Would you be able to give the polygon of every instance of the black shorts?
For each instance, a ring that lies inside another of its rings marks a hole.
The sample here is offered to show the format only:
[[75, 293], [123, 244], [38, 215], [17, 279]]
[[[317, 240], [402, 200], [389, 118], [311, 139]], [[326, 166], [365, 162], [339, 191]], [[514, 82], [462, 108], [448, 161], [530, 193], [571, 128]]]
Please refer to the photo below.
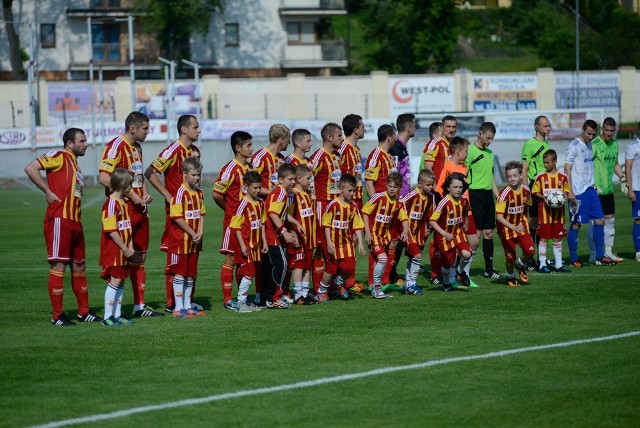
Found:
[[615, 213], [615, 200], [614, 195], [612, 192], [611, 194], [603, 195], [599, 195], [599, 197], [604, 215], [614, 215]]
[[485, 230], [494, 229], [496, 225], [495, 212], [495, 202], [492, 190], [475, 190], [469, 189], [469, 195], [472, 212], [476, 226], [478, 230]]
[[[529, 206], [529, 218], [533, 218], [537, 219], [538, 218], [538, 214], [539, 204], [542, 203], [542, 199], [534, 195], [532, 195], [532, 204], [530, 208]], [[529, 184], [529, 189], [532, 189], [535, 180], [531, 180]]]

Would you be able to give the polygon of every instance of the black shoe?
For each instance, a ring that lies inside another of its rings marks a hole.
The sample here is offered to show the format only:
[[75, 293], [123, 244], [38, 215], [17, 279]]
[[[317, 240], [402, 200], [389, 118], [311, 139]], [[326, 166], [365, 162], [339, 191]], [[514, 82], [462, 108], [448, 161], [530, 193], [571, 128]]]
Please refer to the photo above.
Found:
[[134, 318], [149, 317], [153, 317], [164, 316], [164, 313], [158, 312], [156, 311], [152, 308], [148, 306], [145, 306], [144, 309], [134, 311], [133, 316]]
[[457, 273], [462, 283], [465, 287], [469, 287], [470, 285], [470, 279], [466, 272], [464, 271], [459, 271]]
[[495, 270], [493, 270], [489, 272], [485, 271], [482, 275], [486, 278], [495, 279], [501, 279], [502, 277], [502, 275], [494, 269]]
[[430, 284], [435, 285], [439, 285], [443, 284], [443, 281], [442, 277], [438, 276], [430, 279]]
[[72, 326], [76, 325], [76, 323], [70, 320], [63, 314], [61, 314], [58, 318], [57, 320], [52, 319], [51, 323], [55, 326]]
[[89, 311], [89, 312], [84, 315], [78, 315], [78, 321], [81, 322], [102, 322], [103, 320], [102, 318]]
[[445, 284], [444, 286], [443, 284], [443, 291], [448, 292], [452, 292], [456, 290], [449, 284]]

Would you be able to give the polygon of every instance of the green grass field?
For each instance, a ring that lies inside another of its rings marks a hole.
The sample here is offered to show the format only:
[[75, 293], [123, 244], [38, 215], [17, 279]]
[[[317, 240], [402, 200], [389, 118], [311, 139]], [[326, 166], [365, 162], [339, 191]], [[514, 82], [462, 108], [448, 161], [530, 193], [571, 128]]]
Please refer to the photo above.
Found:
[[[238, 314], [222, 309], [218, 276], [222, 260], [218, 254], [221, 214], [210, 198], [211, 183], [207, 184], [206, 250], [200, 258], [197, 299], [212, 307], [207, 316], [194, 319], [159, 318], [138, 320], [133, 325], [110, 329], [94, 323], [65, 328], [50, 326], [50, 305], [47, 293], [47, 262], [41, 227], [46, 204], [42, 193], [26, 187], [0, 188], [0, 267], [2, 312], [0, 426], [29, 426], [157, 405], [128, 415], [109, 419], [86, 419], [81, 425], [113, 427], [158, 426], [637, 426], [640, 391], [640, 336], [635, 335], [596, 342], [565, 344], [572, 341], [640, 331], [640, 264], [632, 260], [633, 250], [628, 204], [619, 194], [616, 251], [627, 260], [615, 267], [587, 267], [566, 275], [531, 274], [531, 285], [514, 289], [474, 276], [481, 288], [466, 292], [444, 293], [421, 278], [424, 296], [400, 296], [378, 302], [369, 296], [282, 311], [266, 310], [252, 314]], [[89, 187], [84, 198], [83, 220], [87, 244], [87, 266], [92, 310], [102, 315], [105, 283], [99, 279], [98, 252], [102, 190]], [[162, 203], [151, 204], [151, 248], [148, 258], [147, 303], [164, 307], [164, 254], [157, 250], [164, 220]], [[272, 391], [261, 389], [432, 361], [439, 362], [402, 370]], [[75, 319], [75, 299], [68, 285], [64, 292], [67, 317]], [[490, 353], [560, 343], [565, 345], [502, 355]], [[496, 266], [503, 271], [504, 257], [501, 248], [496, 248]], [[131, 312], [131, 290], [127, 283], [124, 312]], [[366, 279], [366, 259], [359, 259], [359, 279]], [[480, 253], [471, 272], [479, 274], [484, 265]], [[203, 402], [182, 402], [171, 408], [164, 404], [205, 397]], [[586, 255], [586, 239], [581, 231], [581, 254]], [[466, 361], [455, 358], [477, 356]]]

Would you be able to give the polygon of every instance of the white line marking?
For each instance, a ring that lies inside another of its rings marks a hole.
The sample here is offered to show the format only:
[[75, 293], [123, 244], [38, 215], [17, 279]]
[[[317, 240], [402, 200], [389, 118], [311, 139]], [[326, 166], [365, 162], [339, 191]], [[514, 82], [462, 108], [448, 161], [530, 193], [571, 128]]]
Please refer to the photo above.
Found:
[[407, 365], [381, 368], [368, 371], [282, 385], [207, 396], [201, 398], [187, 399], [159, 404], [139, 407], [112, 412], [52, 422], [37, 426], [34, 428], [51, 428], [79, 424], [85, 424], [99, 421], [125, 417], [130, 415], [187, 406], [255, 395], [259, 395], [310, 387], [402, 371], [419, 369], [452, 363], [485, 359], [535, 351], [566, 347], [584, 344], [622, 339], [640, 335], [640, 330], [626, 333], [588, 339], [584, 339], [545, 345], [534, 346], [494, 352], [483, 354], [448, 358]]

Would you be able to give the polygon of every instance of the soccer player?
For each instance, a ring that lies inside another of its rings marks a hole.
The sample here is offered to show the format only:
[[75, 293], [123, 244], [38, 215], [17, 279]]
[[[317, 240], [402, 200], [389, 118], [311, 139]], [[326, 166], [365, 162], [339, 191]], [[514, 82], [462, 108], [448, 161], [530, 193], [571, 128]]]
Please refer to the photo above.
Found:
[[486, 121], [480, 126], [477, 139], [474, 144], [470, 145], [466, 161], [470, 203], [475, 223], [478, 230], [478, 241], [482, 233], [483, 241], [483, 252], [485, 267], [484, 278], [498, 279], [502, 276], [494, 269], [493, 260], [493, 230], [496, 226], [495, 213], [495, 200], [498, 196], [498, 190], [494, 175], [494, 153], [488, 148], [492, 142], [496, 132], [495, 124]]
[[100, 263], [102, 267], [101, 278], [109, 282], [104, 295], [105, 314], [103, 322], [104, 326], [117, 326], [134, 323], [121, 314], [122, 299], [124, 292], [124, 283], [129, 275], [129, 259], [133, 259], [136, 252], [133, 246], [132, 233], [132, 223], [129, 213], [130, 205], [123, 200], [123, 196], [131, 191], [135, 178], [127, 169], [117, 168], [109, 175], [109, 195], [102, 208], [102, 229], [100, 245]]
[[277, 187], [279, 183], [277, 171], [280, 165], [284, 160], [279, 153], [286, 150], [291, 139], [291, 134], [289, 128], [281, 124], [273, 124], [269, 130], [269, 144], [265, 147], [257, 151], [252, 157], [250, 162], [254, 170], [258, 172], [262, 178], [262, 185], [260, 197], [265, 198], [269, 195], [269, 193]]
[[399, 194], [400, 198], [404, 196], [411, 190], [411, 173], [409, 152], [407, 147], [410, 140], [415, 134], [416, 128], [415, 115], [411, 113], [407, 113], [398, 115], [396, 122], [397, 135], [394, 143], [388, 151], [394, 160], [398, 173], [400, 173], [403, 179], [403, 184]]
[[463, 228], [465, 214], [469, 209], [467, 200], [461, 197], [466, 189], [465, 177], [457, 171], [446, 177], [444, 184], [445, 194], [431, 215], [429, 223], [431, 227], [435, 232], [434, 238], [437, 248], [440, 252], [443, 276], [443, 290], [448, 293], [455, 290], [452, 285], [449, 273], [450, 268], [454, 266], [458, 254], [460, 258], [457, 268], [457, 273], [463, 283], [457, 289], [466, 290], [470, 284], [469, 278], [464, 270], [470, 260], [471, 252]]
[[361, 116], [354, 114], [349, 114], [342, 119], [342, 126], [344, 134], [344, 140], [337, 152], [340, 157], [341, 170], [343, 174], [353, 174], [356, 178], [356, 190], [353, 196], [353, 201], [361, 210], [363, 205], [362, 196], [363, 198], [362, 181], [363, 174], [362, 165], [362, 155], [357, 143], [364, 138], [365, 132], [365, 127]]
[[[424, 155], [424, 167], [433, 171], [436, 178], [437, 183], [440, 179], [442, 169], [449, 157], [449, 143], [454, 137], [457, 131], [457, 119], [451, 115], [447, 115], [443, 117], [442, 122], [434, 122], [430, 127], [430, 136], [431, 140], [425, 148]], [[433, 136], [431, 136], [433, 131]]]
[[262, 254], [268, 251], [265, 233], [266, 214], [263, 201], [258, 198], [261, 188], [262, 179], [259, 173], [255, 171], [248, 171], [244, 176], [243, 180], [246, 191], [230, 223], [230, 228], [234, 231], [236, 238], [236, 247], [234, 253], [234, 261], [239, 279], [236, 311], [240, 313], [254, 312], [261, 310], [259, 306], [247, 304], [248, 294], [251, 283], [257, 272], [256, 266], [261, 262]]
[[370, 248], [369, 263], [371, 294], [375, 299], [382, 299], [388, 297], [382, 290], [382, 278], [388, 259], [387, 253], [389, 245], [392, 239], [391, 230], [391, 223], [395, 218], [402, 223], [402, 232], [398, 238], [405, 242], [408, 237], [408, 216], [403, 204], [398, 198], [398, 195], [403, 183], [403, 177], [397, 172], [393, 172], [388, 175], [386, 182], [386, 191], [374, 195], [364, 206], [362, 210], [362, 218], [364, 223], [365, 241]]
[[590, 221], [594, 222], [593, 234], [596, 250], [596, 257], [595, 264], [600, 266], [604, 265], [608, 266], [617, 264], [604, 254], [604, 213], [594, 183], [593, 151], [591, 142], [597, 133], [598, 125], [594, 120], [586, 120], [582, 128], [582, 134], [571, 142], [566, 151], [564, 171], [569, 183], [569, 193], [568, 198], [570, 203], [571, 219], [571, 226], [568, 233], [568, 244], [571, 256], [571, 264], [577, 268], [586, 266], [587, 264], [578, 259], [577, 249], [580, 226]]
[[[248, 160], [253, 153], [252, 135], [244, 131], [235, 131], [230, 138], [230, 143], [235, 157], [222, 167], [214, 183], [212, 194], [214, 201], [224, 212], [222, 228], [222, 239], [220, 253], [224, 255], [224, 260], [221, 270], [220, 276], [223, 298], [223, 308], [236, 310], [236, 304], [232, 298], [232, 287], [234, 276], [234, 259], [235, 237], [231, 232], [229, 225], [243, 198], [243, 178], [250, 168]], [[256, 302], [260, 300], [260, 289], [256, 280]]]
[[309, 167], [302, 164], [295, 166], [296, 182], [292, 192], [292, 201], [289, 213], [301, 226], [300, 230], [293, 229], [298, 236], [300, 247], [288, 246], [289, 266], [293, 272], [292, 276], [294, 285], [294, 302], [298, 305], [308, 305], [317, 303], [315, 295], [309, 293], [310, 274], [312, 266], [313, 252], [317, 245], [316, 224], [313, 200], [308, 192], [313, 175]]
[[[594, 183], [598, 192], [604, 215], [604, 255], [617, 263], [622, 262], [623, 259], [614, 254], [612, 248], [614, 243], [615, 233], [615, 199], [614, 197], [612, 179], [614, 172], [623, 184], [626, 180], [618, 159], [619, 150], [617, 140], [614, 138], [616, 130], [616, 121], [611, 117], [606, 117], [603, 122], [600, 135], [595, 137], [592, 141], [592, 145], [594, 166]], [[593, 241], [593, 224], [589, 222], [587, 235], [591, 252], [590, 262], [593, 262], [595, 258], [595, 244]]]
[[[445, 179], [454, 172], [458, 172], [467, 178], [467, 168], [465, 163], [468, 153], [469, 142], [465, 139], [461, 137], [454, 137], [449, 144], [450, 160], [447, 160], [442, 169], [441, 173], [437, 186], [437, 192], [443, 196], [445, 192], [443, 187]], [[468, 211], [466, 218], [465, 233], [471, 252], [471, 257], [469, 262], [466, 266], [466, 274], [470, 277], [470, 269], [479, 244], [479, 239], [477, 230], [472, 212]], [[435, 267], [432, 261], [432, 279], [439, 271], [439, 267], [438, 258], [434, 256], [432, 260], [436, 262]], [[475, 288], [480, 286], [470, 278], [470, 286]], [[463, 193], [463, 198], [469, 199], [468, 190]], [[452, 278], [454, 286], [459, 285], [455, 278]]]
[[562, 252], [562, 239], [567, 237], [567, 232], [565, 222], [565, 207], [552, 208], [546, 200], [546, 196], [550, 191], [557, 190], [562, 191], [567, 197], [569, 190], [568, 182], [566, 176], [558, 171], [556, 166], [557, 162], [557, 154], [554, 149], [549, 149], [543, 155], [543, 164], [545, 169], [545, 173], [540, 173], [536, 178], [531, 189], [532, 194], [542, 201], [538, 206], [538, 222], [537, 233], [540, 239], [538, 245], [539, 263], [538, 272], [546, 274], [552, 272], [547, 265], [547, 239], [553, 239], [553, 253], [555, 261], [555, 272], [571, 272], [563, 265]]
[[374, 194], [382, 192], [386, 190], [386, 180], [389, 174], [397, 171], [396, 165], [393, 159], [389, 153], [389, 150], [395, 142], [396, 138], [396, 133], [392, 125], [384, 124], [379, 127], [377, 133], [379, 145], [370, 153], [365, 162], [365, 187], [369, 197], [373, 197]]
[[[545, 171], [543, 163], [543, 155], [550, 147], [546, 140], [550, 133], [551, 129], [551, 125], [549, 119], [544, 116], [537, 116], [534, 121], [534, 125], [535, 135], [524, 143], [521, 154], [521, 159], [523, 167], [523, 172], [522, 176], [523, 184], [531, 189], [534, 181], [537, 175]], [[529, 231], [536, 243], [539, 243], [539, 239], [536, 233], [538, 222], [538, 218], [539, 206], [541, 202], [534, 193], [532, 200], [532, 205], [529, 211]], [[528, 270], [536, 270], [535, 261], [533, 257], [528, 267]]]
[[286, 252], [286, 245], [292, 245], [297, 248], [300, 244], [295, 233], [286, 228], [287, 222], [300, 229], [300, 225], [295, 219], [288, 217], [289, 201], [289, 195], [296, 182], [295, 168], [285, 163], [278, 168], [278, 186], [269, 193], [265, 202], [265, 210], [267, 214], [265, 237], [268, 248], [267, 256], [264, 261], [262, 270], [263, 274], [261, 301], [261, 306], [276, 309], [287, 309], [289, 305], [284, 298], [284, 281], [288, 266], [288, 258]]
[[[427, 169], [433, 172], [436, 157], [438, 158], [443, 157], [439, 150], [436, 151], [436, 146], [443, 137], [443, 131], [442, 122], [432, 122], [429, 127], [429, 138], [423, 150], [420, 166], [421, 169]], [[432, 149], [435, 156], [428, 154]], [[448, 157], [448, 151], [444, 158], [445, 161]], [[444, 144], [446, 148], [446, 140], [439, 144]]]
[[407, 194], [402, 200], [406, 210], [409, 224], [408, 235], [405, 252], [408, 258], [403, 287], [403, 294], [412, 294], [419, 295], [423, 294], [421, 289], [417, 285], [417, 277], [421, 268], [422, 254], [427, 237], [431, 234], [431, 230], [429, 227], [428, 220], [440, 199], [433, 191], [435, 184], [435, 177], [432, 171], [427, 169], [422, 169], [418, 176], [418, 183], [417, 187]]
[[327, 205], [325, 212], [322, 218], [322, 229], [324, 236], [325, 251], [327, 255], [326, 266], [318, 291], [318, 302], [325, 302], [329, 300], [328, 292], [331, 281], [335, 278], [339, 286], [344, 286], [346, 279], [355, 273], [355, 247], [353, 238], [354, 232], [358, 243], [358, 250], [361, 256], [365, 255], [362, 236], [363, 222], [357, 207], [351, 200], [356, 188], [356, 181], [354, 176], [350, 174], [343, 174], [339, 180], [338, 185], [339, 195]]
[[[514, 266], [518, 270], [520, 282], [524, 284], [528, 284], [527, 264], [535, 253], [535, 247], [528, 227], [527, 214], [528, 208], [531, 204], [531, 194], [530, 189], [522, 184], [522, 163], [515, 161], [509, 161], [504, 168], [508, 185], [501, 192], [496, 204], [496, 217], [498, 234], [501, 240], [506, 259], [507, 285], [513, 287], [520, 286], [514, 274]], [[522, 256], [516, 261], [516, 246], [520, 246], [523, 252]]]
[[[171, 223], [170, 214], [170, 205], [172, 197], [183, 184], [183, 171], [182, 164], [184, 159], [188, 157], [200, 157], [200, 151], [194, 143], [198, 141], [201, 131], [197, 117], [190, 115], [181, 115], [177, 122], [178, 139], [162, 150], [145, 171], [145, 176], [155, 189], [165, 198], [165, 226], [161, 240], [160, 250], [167, 252], [168, 229]], [[174, 308], [173, 279], [171, 275], [165, 275], [166, 304], [165, 311], [171, 313]], [[196, 304], [192, 300], [192, 307], [202, 311], [202, 306]], [[164, 174], [164, 183], [159, 179], [158, 174]], [[195, 288], [195, 282], [192, 289], [192, 295]]]
[[131, 218], [133, 246], [136, 251], [140, 253], [138, 262], [131, 261], [129, 268], [134, 300], [134, 317], [164, 316], [145, 304], [146, 274], [144, 264], [149, 244], [149, 219], [146, 204], [151, 202], [152, 198], [147, 191], [147, 187], [143, 172], [142, 148], [139, 142], [144, 142], [149, 132], [149, 118], [141, 112], [130, 112], [125, 121], [125, 133], [113, 139], [105, 146], [99, 170], [99, 183], [105, 187], [107, 197], [111, 191], [109, 184], [111, 173], [117, 168], [123, 168], [131, 172], [134, 178], [131, 191], [123, 196], [128, 206]]
[[[312, 162], [307, 156], [313, 145], [311, 133], [306, 129], [297, 129], [293, 131], [291, 139], [295, 150], [285, 158], [285, 163], [288, 163], [295, 167], [301, 164], [312, 168]], [[315, 195], [313, 174], [307, 191], [313, 200], [315, 200]]]
[[[625, 174], [628, 187], [627, 189], [628, 193], [627, 195], [631, 203], [632, 209], [632, 216], [634, 219], [634, 223], [632, 227], [632, 237], [636, 253], [635, 260], [640, 263], [640, 136], [627, 146], [625, 153]], [[638, 124], [638, 134], [640, 134], [640, 121]]]
[[[71, 326], [76, 324], [63, 314], [64, 274], [66, 267], [70, 265], [71, 275], [71, 287], [76, 297], [78, 309], [78, 321], [83, 322], [99, 322], [103, 320], [89, 310], [88, 291], [85, 267], [85, 243], [81, 215], [81, 202], [84, 186], [84, 178], [77, 162], [77, 157], [86, 155], [87, 139], [84, 131], [78, 128], [68, 128], [63, 135], [64, 150], [53, 149], [28, 164], [24, 169], [28, 177], [45, 195], [48, 206], [46, 211], [44, 223], [44, 235], [47, 248], [47, 258], [50, 265], [48, 283], [48, 288], [52, 309], [52, 324], [56, 326]], [[46, 171], [46, 183], [41, 174], [42, 170]]]
[[192, 157], [182, 160], [184, 182], [172, 197], [170, 207], [170, 217], [172, 221], [169, 227], [167, 245], [167, 261], [165, 273], [173, 277], [174, 306], [173, 315], [179, 318], [190, 318], [205, 313], [191, 308], [191, 290], [197, 277], [199, 253], [202, 249], [202, 241], [204, 234], [204, 217], [206, 213], [203, 194], [200, 184], [202, 165], [198, 159]]

